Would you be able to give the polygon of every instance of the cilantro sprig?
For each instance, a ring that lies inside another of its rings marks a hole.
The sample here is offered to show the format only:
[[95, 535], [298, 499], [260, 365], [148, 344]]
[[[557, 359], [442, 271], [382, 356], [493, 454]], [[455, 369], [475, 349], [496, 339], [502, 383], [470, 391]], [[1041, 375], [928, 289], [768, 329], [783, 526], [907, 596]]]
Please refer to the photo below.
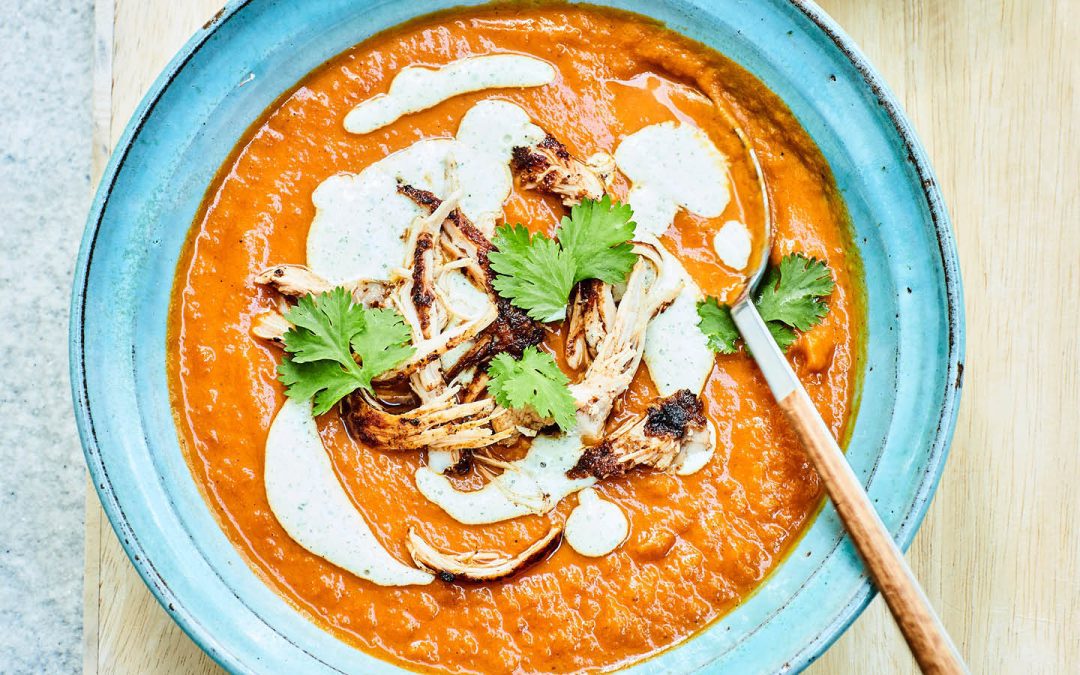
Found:
[[[797, 339], [797, 331], [806, 331], [819, 324], [828, 312], [829, 306], [822, 300], [833, 292], [835, 284], [828, 266], [822, 261], [795, 252], [782, 258], [779, 264], [769, 268], [755, 301], [755, 305], [781, 350], [786, 351]], [[730, 314], [730, 307], [721, 304], [713, 297], [698, 304], [699, 328], [707, 336], [709, 347], [721, 353], [732, 354], [738, 350], [740, 336]]]
[[625, 280], [636, 259], [631, 242], [635, 232], [632, 210], [628, 204], [615, 203], [606, 195], [599, 201], [587, 199], [572, 208], [569, 216], [563, 218], [554, 240], [542, 234], [531, 235], [523, 225], [503, 225], [498, 228], [493, 242], [497, 249], [488, 256], [497, 275], [493, 283], [496, 291], [535, 320], [548, 322], [563, 319], [573, 285], [585, 279], [595, 278], [610, 283], [619, 283]]
[[535, 320], [547, 322], [561, 320], [564, 316], [569, 294], [574, 284], [576, 267], [572, 258], [558, 243], [541, 233], [532, 236], [523, 225], [501, 225], [496, 232], [493, 243], [499, 249], [488, 254], [492, 268], [497, 274], [492, 283], [496, 291]]
[[287, 353], [277, 371], [289, 397], [299, 400], [313, 399], [313, 414], [319, 415], [329, 411], [340, 400], [357, 389], [372, 391], [372, 379], [397, 366], [412, 355], [411, 334], [401, 315], [391, 309], [368, 309], [356, 304], [348, 290], [339, 287], [321, 294], [303, 296], [284, 316], [293, 326], [283, 337], [284, 347]]
[[532, 346], [525, 349], [520, 359], [514, 359], [510, 354], [503, 352], [493, 358], [488, 369], [489, 380], [488, 389], [499, 405], [515, 409], [530, 408], [542, 417], [553, 418], [558, 426], [565, 431], [574, 426], [576, 406], [568, 387], [569, 381], [550, 354]]
[[698, 327], [707, 338], [708, 347], [714, 351], [724, 354], [734, 354], [738, 349], [738, 342], [740, 335], [731, 315], [729, 306], [719, 304], [716, 298], [710, 297], [697, 304], [697, 311], [699, 319]]
[[613, 203], [609, 195], [605, 195], [598, 201], [587, 199], [572, 207], [569, 217], [564, 216], [557, 234], [558, 240], [575, 264], [574, 283], [593, 278], [612, 284], [622, 283], [638, 258], [629, 242], [634, 238], [636, 224], [632, 221], [633, 213], [629, 204]]

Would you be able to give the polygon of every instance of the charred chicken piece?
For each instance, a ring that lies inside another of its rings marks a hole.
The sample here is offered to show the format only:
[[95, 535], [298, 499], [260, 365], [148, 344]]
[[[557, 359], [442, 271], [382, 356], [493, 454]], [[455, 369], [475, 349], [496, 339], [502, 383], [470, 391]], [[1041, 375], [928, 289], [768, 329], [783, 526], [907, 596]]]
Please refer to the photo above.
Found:
[[291, 297], [297, 297], [310, 294], [316, 294], [332, 290], [333, 285], [303, 265], [287, 264], [283, 264], [270, 267], [257, 274], [254, 279], [256, 284], [272, 287], [284, 296]]
[[468, 322], [443, 331], [435, 337], [414, 343], [414, 353], [404, 362], [395, 368], [377, 377], [376, 382], [383, 383], [396, 381], [409, 376], [437, 360], [444, 354], [465, 343], [475, 340], [497, 317], [496, 307], [491, 307], [487, 312]]
[[634, 250], [640, 255], [627, 281], [627, 288], [617, 308], [609, 329], [599, 342], [595, 357], [581, 380], [570, 387], [578, 407], [577, 419], [579, 431], [586, 442], [594, 442], [599, 439], [615, 399], [627, 389], [641, 361], [647, 327], [652, 318], [673, 300], [681, 289], [681, 282], [672, 283], [665, 267], [664, 258], [656, 246], [636, 241]]
[[251, 325], [251, 333], [255, 336], [267, 340], [275, 342], [282, 342], [286, 332], [292, 328], [292, 324], [286, 319], [281, 311], [275, 310], [268, 310], [254, 316]]
[[492, 429], [492, 420], [506, 413], [490, 399], [466, 403], [457, 403], [458, 388], [449, 388], [440, 396], [410, 411], [400, 414], [391, 413], [369, 393], [362, 389], [352, 393], [344, 400], [343, 419], [352, 435], [367, 444], [391, 450], [414, 450], [418, 449], [455, 450], [484, 447], [504, 440], [511, 432], [497, 432]]
[[[543, 340], [544, 330], [539, 323], [528, 317], [526, 313], [495, 293], [491, 284], [494, 274], [491, 270], [488, 255], [493, 248], [491, 242], [457, 208], [448, 214], [444, 224], [442, 244], [456, 255], [468, 258], [474, 266], [463, 268], [477, 286], [486, 291], [497, 309], [497, 316], [477, 337], [472, 346], [454, 365], [447, 375], [450, 380], [467, 368], [483, 366], [498, 353], [505, 351], [519, 358], [526, 347], [538, 344]], [[433, 212], [442, 206], [442, 201], [430, 192], [407, 185], [401, 185], [398, 189], [399, 193], [411, 199], [420, 206]]]
[[[447, 313], [436, 301], [436, 264], [437, 242], [441, 235], [443, 221], [456, 205], [458, 194], [454, 194], [443, 204], [428, 215], [415, 220], [408, 229], [406, 240], [405, 274], [388, 298], [389, 304], [396, 308], [410, 327], [414, 344], [441, 336], [445, 327]], [[441, 395], [447, 388], [439, 359], [432, 359], [410, 375], [410, 384], [421, 402], [427, 402]]]
[[501, 433], [512, 429], [516, 434], [508, 439], [506, 443], [512, 443], [522, 436], [529, 437], [535, 437], [539, 431], [554, 424], [554, 419], [547, 417], [542, 417], [530, 408], [518, 408], [514, 409], [506, 409], [506, 414], [495, 418], [492, 425], [494, 430]]
[[568, 327], [565, 348], [565, 355], [568, 365], [575, 369], [579, 369], [588, 365], [595, 356], [600, 342], [610, 329], [616, 312], [611, 286], [597, 279], [590, 279], [581, 282], [575, 287], [570, 300], [567, 323]]
[[682, 454], [691, 450], [690, 445], [712, 443], [703, 412], [703, 406], [697, 395], [686, 388], [651, 405], [644, 415], [630, 419], [609, 435], [598, 445], [588, 448], [568, 475], [573, 478], [592, 476], [600, 480], [623, 475], [635, 467], [648, 466], [663, 471], [673, 467]]
[[[559, 140], [549, 134], [539, 142], [529, 146], [519, 146], [512, 149], [511, 169], [525, 187], [561, 197], [564, 204], [570, 206], [578, 204], [584, 199], [600, 199], [606, 191], [606, 176], [601, 173], [607, 162], [603, 161], [604, 156], [597, 155], [587, 163], [573, 157]], [[614, 169], [612, 165], [608, 174]]]
[[[331, 290], [336, 286], [302, 265], [288, 264], [281, 264], [267, 268], [255, 276], [254, 280], [256, 284], [272, 288], [284, 296], [293, 298], [311, 294], [320, 294]], [[339, 285], [346, 287], [352, 292], [355, 302], [368, 307], [380, 305], [389, 290], [388, 283], [378, 280], [362, 279]]]
[[481, 550], [457, 553], [441, 551], [426, 541], [410, 527], [406, 544], [413, 561], [420, 567], [437, 575], [446, 582], [486, 582], [499, 580], [513, 575], [545, 557], [559, 542], [562, 531], [562, 525], [551, 526], [547, 533], [520, 553], [513, 555], [491, 550]]
[[472, 346], [456, 363], [448, 374], [452, 378], [467, 367], [483, 368], [497, 353], [507, 352], [516, 358], [520, 358], [525, 348], [539, 344], [544, 339], [544, 329], [539, 323], [528, 317], [526, 313], [513, 305], [506, 299], [499, 297], [496, 302], [497, 318], [482, 331]]

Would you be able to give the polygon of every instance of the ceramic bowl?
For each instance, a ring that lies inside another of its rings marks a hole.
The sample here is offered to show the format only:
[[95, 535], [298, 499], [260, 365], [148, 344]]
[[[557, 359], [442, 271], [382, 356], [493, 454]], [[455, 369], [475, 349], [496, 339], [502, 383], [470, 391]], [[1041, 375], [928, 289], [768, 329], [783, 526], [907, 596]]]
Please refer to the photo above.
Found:
[[[93, 203], [79, 258], [72, 303], [71, 372], [77, 418], [90, 472], [106, 512], [137, 570], [171, 616], [220, 664], [235, 672], [318, 673], [391, 673], [398, 669], [350, 647], [315, 626], [259, 580], [222, 533], [191, 476], [179, 446], [167, 389], [165, 339], [170, 291], [178, 257], [201, 200], [216, 171], [247, 127], [283, 92], [324, 61], [369, 36], [415, 16], [458, 4], [460, 0], [283, 2], [254, 0], [232, 3], [186, 44], [149, 90], [119, 142]], [[848, 37], [814, 4], [788, 0], [622, 0], [611, 4], [650, 16], [738, 61], [787, 102], [828, 159], [849, 210], [866, 273], [867, 343], [860, 408], [848, 446], [848, 458], [894, 537], [904, 548], [911, 542], [940, 476], [955, 422], [962, 372], [963, 330], [961, 286], [953, 237], [935, 178], [912, 131], [891, 94]], [[636, 673], [728, 672], [761, 673], [800, 670], [824, 651], [866, 606], [873, 592], [832, 508], [827, 505], [793, 552], [759, 590], [728, 615], [679, 646], [629, 669]]]

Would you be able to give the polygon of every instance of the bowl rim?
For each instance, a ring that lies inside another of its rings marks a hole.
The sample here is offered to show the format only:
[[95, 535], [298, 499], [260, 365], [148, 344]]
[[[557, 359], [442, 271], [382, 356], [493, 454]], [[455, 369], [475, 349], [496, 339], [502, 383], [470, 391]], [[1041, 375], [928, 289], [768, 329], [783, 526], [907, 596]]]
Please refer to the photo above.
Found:
[[[157, 601], [188, 636], [216, 662], [231, 672], [243, 672], [246, 666], [170, 592], [166, 582], [146, 555], [116, 496], [98, 446], [86, 379], [85, 328], [86, 293], [89, 281], [90, 265], [108, 200], [133, 143], [174, 78], [220, 28], [252, 0], [227, 0], [224, 6], [186, 41], [150, 86], [129, 119], [113, 150], [96, 188], [77, 257], [69, 319], [69, 368], [76, 424], [92, 482], [102, 506], [128, 558]], [[895, 535], [901, 550], [906, 552], [925, 516], [942, 475], [956, 426], [963, 383], [965, 340], [965, 325], [962, 282], [955, 238], [943, 196], [925, 150], [892, 91], [851, 37], [813, 0], [780, 0], [800, 12], [829, 39], [853, 66], [888, 117], [919, 180], [941, 256], [947, 316], [947, 378], [926, 467], [913, 500]], [[785, 671], [798, 672], [824, 653], [863, 611], [877, 592], [868, 580], [841, 610], [785, 664]]]

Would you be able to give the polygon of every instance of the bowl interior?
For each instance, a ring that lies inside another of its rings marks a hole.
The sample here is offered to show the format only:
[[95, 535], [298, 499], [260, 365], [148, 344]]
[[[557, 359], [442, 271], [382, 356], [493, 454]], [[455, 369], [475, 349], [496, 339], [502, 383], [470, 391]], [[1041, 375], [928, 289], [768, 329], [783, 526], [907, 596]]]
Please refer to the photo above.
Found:
[[[72, 376], [79, 426], [93, 479], [110, 518], [138, 570], [166, 609], [216, 660], [234, 671], [383, 673], [397, 670], [344, 644], [312, 624], [261, 582], [221, 532], [190, 474], [178, 444], [166, 382], [165, 339], [169, 298], [178, 255], [207, 186], [239, 137], [277, 97], [323, 61], [371, 35], [417, 15], [459, 4], [437, 0], [410, 2], [343, 0], [301, 3], [255, 0], [234, 4], [192, 38], [151, 89], [122, 138], [95, 199], [77, 269], [72, 314]], [[651, 16], [739, 61], [786, 101], [829, 160], [853, 221], [855, 242], [865, 266], [868, 319], [861, 408], [851, 434], [847, 455], [891, 532], [906, 548], [919, 524], [944, 462], [956, 412], [962, 343], [959, 278], [951, 235], [931, 172], [891, 98], [862, 59], [817, 8], [783, 0], [711, 2], [630, 0], [606, 3]], [[864, 607], [872, 592], [830, 506], [825, 508], [795, 550], [757, 593], [726, 617], [681, 646], [630, 669], [642, 673], [686, 672], [722, 666], [738, 673], [798, 670], [822, 652]]]

